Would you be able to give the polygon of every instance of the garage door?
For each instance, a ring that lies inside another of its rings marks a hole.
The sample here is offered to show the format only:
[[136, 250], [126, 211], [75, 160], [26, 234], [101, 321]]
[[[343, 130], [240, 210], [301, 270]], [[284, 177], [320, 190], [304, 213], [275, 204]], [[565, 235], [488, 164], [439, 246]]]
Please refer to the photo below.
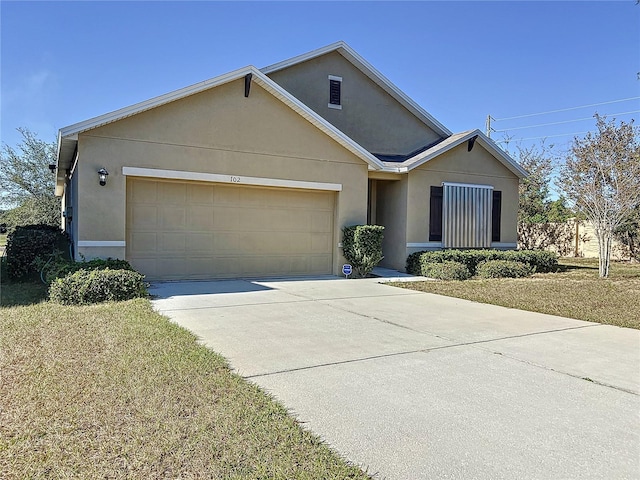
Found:
[[253, 187], [219, 184], [141, 179], [129, 177], [127, 181], [127, 258], [134, 267], [146, 275], [148, 279], [193, 279], [328, 274], [332, 272], [334, 196], [333, 192]]

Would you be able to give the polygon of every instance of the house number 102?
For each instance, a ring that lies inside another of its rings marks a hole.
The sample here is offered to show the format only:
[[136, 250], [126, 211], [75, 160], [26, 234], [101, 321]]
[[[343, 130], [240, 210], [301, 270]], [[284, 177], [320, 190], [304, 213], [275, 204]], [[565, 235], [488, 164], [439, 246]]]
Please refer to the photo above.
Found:
[[230, 177], [231, 183], [240, 183], [241, 181], [240, 177], [236, 176], [232, 176]]

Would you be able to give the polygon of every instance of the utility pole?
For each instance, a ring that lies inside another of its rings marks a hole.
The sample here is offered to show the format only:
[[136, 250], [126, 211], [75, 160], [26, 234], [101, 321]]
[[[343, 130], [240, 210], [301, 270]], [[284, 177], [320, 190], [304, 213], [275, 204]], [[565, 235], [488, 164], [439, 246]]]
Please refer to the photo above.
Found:
[[487, 114], [486, 125], [486, 134], [490, 139], [492, 130], [491, 126], [491, 122], [492, 118], [490, 114], [488, 116]]

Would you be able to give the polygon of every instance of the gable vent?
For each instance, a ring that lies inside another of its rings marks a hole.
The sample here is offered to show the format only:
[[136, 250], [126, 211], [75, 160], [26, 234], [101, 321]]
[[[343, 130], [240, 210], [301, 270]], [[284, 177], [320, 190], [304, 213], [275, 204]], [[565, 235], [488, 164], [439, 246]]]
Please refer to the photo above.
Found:
[[342, 77], [334, 76], [329, 74], [329, 101], [328, 106], [329, 108], [340, 109], [342, 108], [341, 99], [341, 91]]

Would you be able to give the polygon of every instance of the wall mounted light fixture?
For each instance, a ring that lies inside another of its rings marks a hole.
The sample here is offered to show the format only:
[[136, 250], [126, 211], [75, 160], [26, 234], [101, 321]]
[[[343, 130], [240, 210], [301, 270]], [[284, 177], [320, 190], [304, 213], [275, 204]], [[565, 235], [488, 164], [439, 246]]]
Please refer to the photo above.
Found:
[[107, 170], [105, 168], [101, 168], [97, 173], [99, 174], [99, 182], [101, 186], [105, 186], [106, 184], [106, 178], [109, 174]]
[[48, 167], [51, 173], [55, 173], [56, 171], [57, 165], [54, 163], [52, 163], [48, 165]]

